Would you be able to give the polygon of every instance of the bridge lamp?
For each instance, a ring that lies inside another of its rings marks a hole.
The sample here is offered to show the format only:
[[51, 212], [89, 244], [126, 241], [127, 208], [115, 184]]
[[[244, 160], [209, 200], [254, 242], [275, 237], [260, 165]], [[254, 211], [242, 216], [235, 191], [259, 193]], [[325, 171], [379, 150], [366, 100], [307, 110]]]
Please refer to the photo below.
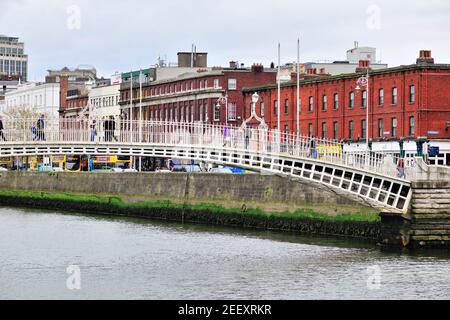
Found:
[[256, 103], [257, 103], [259, 99], [259, 96], [256, 91], [252, 96], [252, 106], [251, 115], [257, 114], [256, 113]]

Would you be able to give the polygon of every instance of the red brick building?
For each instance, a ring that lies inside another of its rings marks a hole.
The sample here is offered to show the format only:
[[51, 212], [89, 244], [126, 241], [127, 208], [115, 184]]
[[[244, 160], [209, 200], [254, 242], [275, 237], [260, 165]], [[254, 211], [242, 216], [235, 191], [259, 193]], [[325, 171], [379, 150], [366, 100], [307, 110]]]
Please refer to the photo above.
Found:
[[[276, 69], [266, 69], [261, 65], [254, 65], [250, 68], [239, 68], [235, 65], [228, 68], [214, 68], [201, 72], [184, 74], [174, 78], [144, 83], [142, 90], [142, 116], [144, 120], [151, 120], [199, 122], [218, 124], [226, 123], [225, 100], [221, 101], [218, 107], [218, 100], [226, 95], [228, 99], [228, 124], [233, 125], [239, 125], [242, 121], [244, 109], [243, 88], [262, 85], [276, 81]], [[126, 82], [121, 85], [121, 107], [122, 113], [128, 120], [131, 116], [130, 98], [131, 94], [130, 82]], [[132, 116], [134, 120], [139, 119], [140, 94], [139, 82], [133, 80], [133, 107]]]
[[[368, 130], [370, 140], [379, 141], [405, 139], [412, 139], [425, 136], [431, 139], [450, 139], [450, 64], [435, 64], [430, 51], [421, 51], [417, 64], [370, 71], [369, 90], [368, 98], [366, 86], [357, 87], [357, 80], [366, 74], [366, 62], [362, 61], [355, 73], [335, 76], [316, 75], [313, 70], [302, 76], [300, 94], [301, 105], [300, 112], [300, 134], [334, 139], [353, 141], [364, 139]], [[244, 117], [250, 115], [252, 95], [257, 92], [260, 97], [256, 107], [256, 113], [264, 118], [271, 128], [276, 128], [278, 119], [276, 114], [277, 104], [277, 83], [244, 89], [245, 109]], [[280, 117], [281, 128], [283, 132], [296, 133], [297, 88], [295, 78], [294, 81], [282, 83]], [[369, 103], [369, 127], [366, 123], [366, 113], [367, 103]]]

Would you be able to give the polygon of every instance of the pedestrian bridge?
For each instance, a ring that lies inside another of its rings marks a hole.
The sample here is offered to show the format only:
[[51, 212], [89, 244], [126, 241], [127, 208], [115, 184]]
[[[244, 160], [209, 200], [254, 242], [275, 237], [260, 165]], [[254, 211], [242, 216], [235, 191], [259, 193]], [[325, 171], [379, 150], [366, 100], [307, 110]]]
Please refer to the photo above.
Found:
[[120, 155], [138, 157], [159, 157], [186, 160], [193, 160], [239, 167], [257, 172], [280, 175], [288, 178], [301, 180], [328, 188], [339, 194], [359, 201], [385, 212], [403, 214], [408, 210], [412, 192], [410, 180], [397, 177], [396, 159], [391, 155], [370, 152], [344, 153], [341, 143], [335, 141], [281, 133], [276, 130], [268, 130], [266, 126], [260, 126], [256, 128], [210, 125], [199, 123], [153, 121], [131, 121], [117, 120], [111, 121], [86, 119], [82, 120], [55, 119], [45, 121], [44, 128], [35, 128], [36, 119], [9, 119], [4, 121], [3, 140], [0, 136], [0, 157], [20, 157], [24, 156], [76, 154], [97, 155]]

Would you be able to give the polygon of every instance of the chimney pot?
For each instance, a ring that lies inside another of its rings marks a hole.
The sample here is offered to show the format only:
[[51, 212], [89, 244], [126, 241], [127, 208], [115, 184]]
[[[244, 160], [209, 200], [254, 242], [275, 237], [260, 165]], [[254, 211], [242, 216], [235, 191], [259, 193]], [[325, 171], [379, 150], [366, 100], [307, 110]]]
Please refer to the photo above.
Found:
[[434, 64], [434, 60], [431, 55], [431, 51], [429, 50], [420, 50], [419, 57], [416, 61], [416, 64]]

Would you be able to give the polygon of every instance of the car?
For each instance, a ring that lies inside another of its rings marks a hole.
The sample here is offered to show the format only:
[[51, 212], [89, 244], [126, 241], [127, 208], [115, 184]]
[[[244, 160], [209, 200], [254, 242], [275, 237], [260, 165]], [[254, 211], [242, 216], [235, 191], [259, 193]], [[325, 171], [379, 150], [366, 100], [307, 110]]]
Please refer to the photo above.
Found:
[[160, 173], [171, 173], [172, 171], [168, 169], [164, 168], [159, 168], [161, 169], [156, 169], [155, 172]]
[[210, 173], [214, 173], [227, 174], [233, 174], [232, 170], [228, 168], [212, 168], [210, 171]]
[[3, 167], [0, 167], [0, 172], [4, 172], [9, 170], [8, 169]]
[[202, 170], [199, 165], [174, 165], [172, 169], [172, 172], [190, 172], [188, 173], [195, 172], [202, 172]]
[[112, 167], [111, 172], [119, 173], [123, 173], [124, 171], [124, 169], [123, 168], [115, 167], [116, 168], [113, 168]]
[[128, 169], [124, 169], [123, 172], [128, 173], [137, 173], [138, 171], [137, 169], [131, 168], [126, 168]]

